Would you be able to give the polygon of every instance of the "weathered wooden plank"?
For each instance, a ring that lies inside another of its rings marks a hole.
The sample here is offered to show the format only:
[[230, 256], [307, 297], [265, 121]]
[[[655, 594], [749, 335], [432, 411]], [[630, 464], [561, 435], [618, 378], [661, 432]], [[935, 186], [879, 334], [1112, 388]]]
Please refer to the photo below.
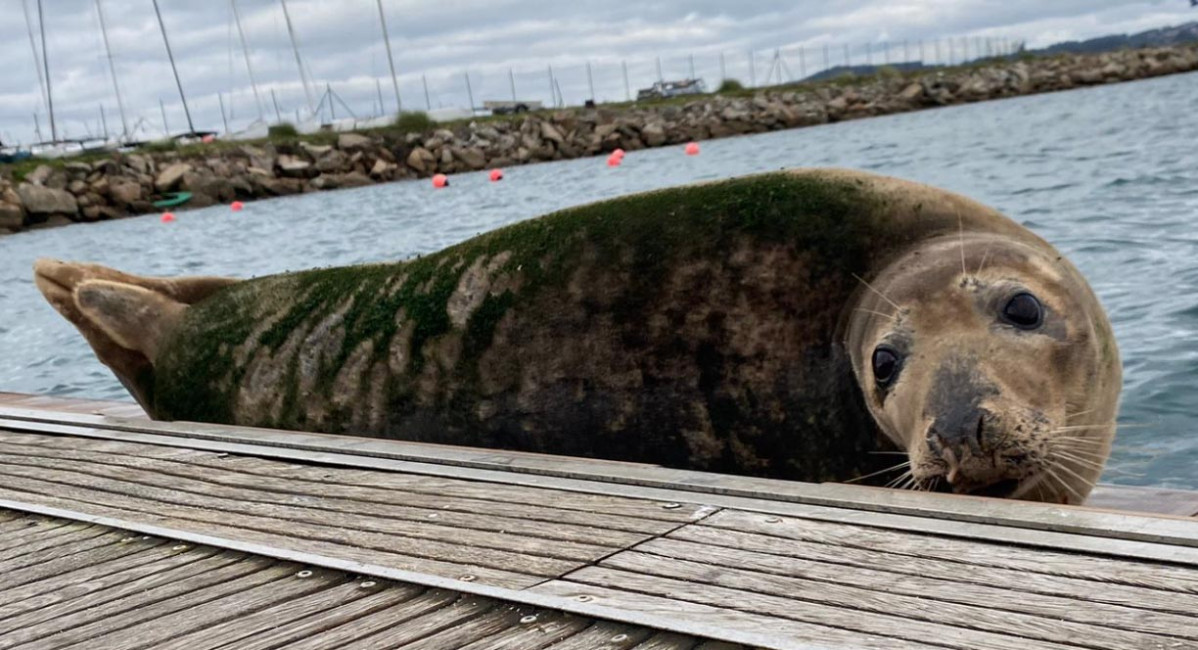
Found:
[[0, 510], [0, 525], [11, 521], [28, 517], [28, 515], [14, 511]]
[[550, 645], [561, 641], [591, 625], [593, 621], [587, 618], [577, 617], [550, 610], [535, 610], [524, 615], [515, 626], [486, 638], [482, 638], [462, 646], [459, 650], [541, 650]]
[[1198, 516], [1198, 492], [1192, 491], [1147, 487], [1100, 484], [1095, 486], [1087, 500], [1086, 505], [1091, 507], [1130, 512], [1153, 513], [1187, 517]]
[[959, 539], [942, 536], [893, 531], [867, 526], [840, 524], [738, 511], [724, 510], [703, 521], [703, 525], [792, 539], [818, 542], [854, 548], [878, 550], [918, 557], [936, 558], [968, 564], [1079, 578], [1198, 594], [1198, 569], [1143, 562], [1131, 562], [1106, 558]]
[[259, 633], [273, 630], [287, 623], [351, 603], [373, 593], [377, 593], [385, 588], [376, 586], [365, 588], [361, 586], [361, 581], [339, 582], [334, 581], [325, 588], [280, 602], [255, 611], [249, 606], [238, 615], [216, 623], [210, 623], [190, 633], [180, 630], [174, 638], [161, 640], [154, 645], [155, 650], [208, 650], [235, 643]]
[[[420, 520], [410, 519], [397, 521], [358, 513], [347, 513], [323, 496], [283, 494], [258, 490], [232, 488], [174, 476], [164, 476], [149, 470], [94, 465], [83, 461], [16, 456], [10, 454], [0, 461], [0, 476], [6, 473], [32, 477], [133, 496], [164, 503], [323, 526], [332, 526], [346, 531], [360, 530], [426, 540], [452, 540], [454, 544], [521, 553], [527, 555], [588, 562], [610, 553], [613, 547], [566, 540], [510, 534], [506, 531], [486, 531], [448, 526], [441, 523], [442, 513], [432, 512]], [[396, 550], [401, 550], [406, 540], [397, 543]]]
[[[127, 556], [94, 564], [89, 562], [88, 553], [72, 556], [78, 568], [64, 574], [11, 589], [0, 590], [0, 597], [4, 602], [0, 607], [0, 627], [6, 626], [4, 620], [28, 612], [37, 612], [19, 623], [27, 625], [51, 617], [63, 614], [68, 608], [93, 606], [102, 602], [96, 598], [84, 598], [97, 592], [105, 592], [100, 598], [112, 599], [120, 596], [116, 587], [147, 576], [159, 576], [173, 568], [197, 562], [216, 553], [216, 549], [208, 548], [193, 549], [186, 545], [163, 545], [157, 542], [138, 542], [153, 545]], [[135, 589], [145, 588], [151, 581], [138, 583]]]
[[43, 531], [42, 535], [33, 536], [23, 540], [21, 544], [0, 550], [0, 563], [17, 558], [39, 551], [50, 548], [59, 547], [74, 542], [92, 538], [107, 532], [105, 529], [84, 524], [73, 523], [70, 525], [61, 527], [48, 531]]
[[[160, 476], [199, 481], [210, 488], [243, 488], [293, 497], [316, 494], [349, 512], [403, 519], [421, 519], [435, 513], [443, 517], [455, 517], [459, 525], [468, 525], [481, 530], [538, 531], [546, 538], [623, 545], [640, 534], [659, 534], [677, 525], [674, 520], [638, 519], [627, 516], [558, 508], [561, 495], [554, 491], [503, 486], [509, 498], [520, 490], [528, 490], [522, 501], [498, 501], [485, 498], [492, 484], [425, 477], [408, 477], [392, 473], [313, 467], [296, 467], [275, 461], [265, 461], [206, 453], [205, 457], [156, 458], [156, 447], [123, 443], [127, 449], [108, 452], [75, 449], [63, 450], [37, 445], [17, 446], [4, 442], [5, 454], [68, 459], [94, 463], [99, 467], [143, 468]], [[669, 513], [686, 507], [667, 508], [654, 504], [655, 509]], [[361, 477], [377, 475], [368, 486]]]
[[371, 637], [380, 631], [393, 627], [403, 627], [410, 621], [423, 617], [429, 613], [439, 611], [458, 601], [462, 597], [456, 592], [434, 589], [398, 604], [356, 618], [343, 624], [312, 635], [287, 646], [288, 650], [325, 650], [331, 648], [345, 649], [348, 644]]
[[[694, 638], [672, 633], [657, 633], [635, 646], [631, 650], [698, 650], [699, 641]], [[724, 644], [723, 650], [740, 650], [744, 647], [731, 644]], [[708, 650], [715, 650], [714, 647]]]
[[[285, 478], [314, 481], [319, 483], [381, 489], [391, 491], [400, 490], [441, 497], [456, 497], [528, 505], [551, 503], [554, 510], [567, 510], [670, 522], [685, 522], [693, 519], [698, 506], [694, 504], [682, 504], [679, 508], [663, 509], [660, 503], [651, 500], [515, 485], [383, 472], [349, 468], [335, 468], [292, 464], [254, 457], [211, 453], [205, 456], [191, 457], [187, 461], [218, 469], [232, 469], [271, 478]], [[31, 439], [29, 434], [4, 431], [0, 422], [0, 442], [17, 444], [35, 442], [38, 446], [68, 450], [89, 450], [90, 441], [86, 439], [44, 435]], [[163, 458], [160, 446], [123, 442], [123, 447], [107, 447], [104, 452], [125, 457], [137, 456]]]
[[57, 534], [66, 533], [79, 530], [82, 526], [74, 522], [63, 521], [43, 522], [31, 519], [26, 521], [20, 522], [20, 526], [0, 537], [0, 553], [15, 548], [24, 547], [30, 540], [40, 539]]
[[[997, 650], [1026, 650], [1028, 640], [1009, 635], [906, 618], [876, 612], [866, 615], [861, 611], [807, 601], [801, 602], [789, 598], [747, 590], [599, 567], [586, 567], [567, 576], [571, 581], [665, 597], [675, 601], [688, 601], [720, 608], [731, 616], [747, 612], [879, 636], [890, 636], [914, 642], [933, 640], [938, 644], [963, 650], [990, 648]], [[1040, 640], [1041, 647], [1059, 650], [1072, 646]]]
[[119, 533], [108, 531], [102, 531], [97, 535], [87, 534], [94, 531], [81, 531], [84, 536], [73, 539], [68, 539], [59, 545], [55, 545], [5, 560], [0, 563], [0, 576], [21, 569], [86, 551], [95, 548], [119, 542], [122, 537]]
[[[203, 520], [170, 517], [148, 512], [145, 508], [127, 509], [99, 504], [87, 499], [104, 497], [103, 493], [84, 493], [85, 500], [70, 494], [72, 488], [58, 484], [45, 484], [25, 479], [13, 479], [0, 485], [0, 499], [88, 514], [122, 521], [126, 527], [139, 523], [157, 527], [168, 527], [174, 531], [221, 537], [230, 540], [341, 560], [457, 579], [468, 576], [488, 585], [518, 589], [542, 581], [540, 577], [475, 565], [465, 565], [394, 553], [387, 550], [362, 548], [339, 541], [315, 540], [296, 535], [292, 528], [278, 533], [279, 525], [266, 530], [230, 526], [205, 511], [199, 511]], [[10, 487], [17, 480], [27, 483], [24, 488], [40, 488], [42, 491], [23, 491]]]
[[[1172, 593], [1136, 588], [1132, 598], [1138, 608], [1111, 605], [1091, 600], [1090, 595], [1108, 586], [1079, 580], [1065, 597], [1028, 592], [1023, 583], [1040, 580], [1040, 575], [1011, 572], [1003, 586], [961, 580], [977, 580], [974, 569], [963, 570], [959, 564], [929, 570], [928, 563], [897, 555], [860, 566], [806, 559], [801, 550], [786, 547], [796, 543], [775, 539], [777, 543], [768, 546], [775, 551], [790, 551], [779, 554], [760, 551], [747, 545], [737, 545], [747, 534], [737, 534], [734, 540], [726, 539], [733, 531], [718, 531], [721, 545], [700, 544], [673, 538], [653, 540], [639, 546], [634, 550], [664, 557], [733, 567], [825, 582], [835, 585], [850, 585], [887, 593], [973, 605], [980, 607], [1155, 634], [1176, 635], [1198, 640], [1198, 627], [1192, 626], [1189, 617], [1144, 610], [1157, 608], [1174, 609], [1178, 606]], [[896, 572], [891, 565], [895, 562], [908, 564], [904, 572]], [[826, 554], [834, 557], [841, 550], [828, 546]]]
[[148, 418], [140, 406], [132, 402], [88, 400], [74, 398], [6, 392], [0, 392], [0, 405], [9, 407], [48, 410], [52, 411], [102, 415], [126, 418]]
[[0, 408], [0, 416], [17, 429], [22, 421], [49, 425], [67, 423], [105, 429], [243, 442], [254, 440], [267, 445], [414, 461], [578, 479], [608, 481], [648, 487], [676, 489], [744, 497], [958, 521], [1085, 534], [1122, 539], [1198, 547], [1198, 523], [1184, 519], [1136, 517], [1102, 511], [998, 499], [986, 499], [955, 495], [931, 495], [840, 484], [811, 484], [680, 470], [628, 463], [615, 463], [513, 452], [433, 445], [390, 440], [358, 439], [322, 434], [253, 430], [222, 425], [151, 422], [70, 414], [47, 415], [43, 412]]
[[454, 624], [434, 633], [408, 641], [404, 640], [398, 643], [388, 642], [387, 647], [408, 650], [440, 650], [446, 648], [460, 648], [486, 638], [517, 628], [522, 617], [535, 611], [531, 608], [521, 608], [497, 602], [493, 608], [468, 620]]
[[[313, 637], [318, 636], [332, 629], [347, 625], [351, 622], [409, 600], [425, 592], [421, 587], [400, 584], [389, 587], [344, 604], [333, 606], [293, 621], [280, 621], [278, 627], [262, 630], [256, 630], [252, 636], [238, 639], [220, 646], [220, 650], [272, 650]], [[328, 648], [337, 647], [329, 644]], [[192, 649], [183, 645], [186, 650]]]
[[649, 636], [650, 632], [644, 629], [631, 627], [608, 621], [599, 621], [582, 631], [547, 647], [546, 650], [625, 650], [635, 646]]
[[61, 608], [65, 615], [45, 618], [34, 624], [15, 623], [13, 618], [8, 623], [14, 626], [0, 634], [0, 648], [7, 648], [35, 641], [43, 648], [57, 648], [83, 641], [115, 629], [120, 629], [202, 603], [226, 593], [281, 579], [295, 571], [293, 565], [283, 565], [264, 558], [243, 558], [230, 563], [224, 554], [171, 570], [178, 580], [169, 580], [147, 589], [131, 589], [128, 584], [122, 586], [118, 597], [107, 600], [103, 592], [90, 596], [102, 604], [80, 609], [73, 605]]
[[[223, 452], [293, 459], [311, 463], [367, 468], [478, 481], [612, 495], [684, 504], [694, 502], [697, 493], [709, 505], [835, 522], [849, 522], [891, 529], [934, 533], [969, 538], [1100, 554], [1106, 556], [1158, 560], [1198, 566], [1198, 547], [1180, 546], [1139, 540], [1163, 540], [1160, 533], [1135, 530], [1121, 532], [1090, 527], [1102, 536], [1047, 531], [1041, 523], [1031, 522], [1027, 528], [857, 509], [806, 504], [802, 498], [783, 502], [777, 498], [733, 496], [739, 490], [724, 490], [721, 483], [724, 477], [702, 473], [692, 483], [665, 487], [652, 487], [601, 473], [596, 477], [604, 483], [520, 471], [501, 471], [444, 464], [431, 464], [397, 460], [386, 454], [336, 453], [295, 448], [293, 437], [301, 434], [252, 430], [253, 436], [271, 435], [264, 443], [275, 446], [178, 437], [184, 433], [165, 435], [132, 433], [41, 423], [26, 425], [36, 431], [87, 437], [119, 438], [168, 446], [185, 446]], [[1156, 526], [1155, 519], [1134, 516], [1133, 528]], [[1067, 507], [1053, 512], [1066, 517], [1086, 513]], [[920, 494], [911, 496], [932, 503], [943, 495]], [[1177, 518], [1175, 522], [1194, 523]], [[1179, 541], [1190, 539], [1183, 534]], [[784, 493], [779, 498], [790, 499]]]
[[[106, 491], [103, 479], [45, 469], [28, 470], [0, 463], [0, 471], [6, 491], [69, 498], [86, 504], [120, 508], [160, 520], [167, 518], [189, 521], [206, 529], [214, 525], [266, 533], [285, 531], [286, 536], [314, 541], [322, 541], [466, 566], [476, 566], [500, 570], [513, 570], [527, 575], [558, 576], [578, 566], [580, 562], [529, 555], [515, 552], [453, 544], [441, 541], [409, 538], [360, 530], [348, 530], [333, 526], [300, 522], [274, 517], [266, 517], [221, 510], [223, 504], [214, 500], [204, 506], [178, 506], [167, 502]], [[131, 492], [139, 491], [125, 483], [120, 487]], [[455, 575], [460, 575], [462, 569], [457, 569]]]
[[470, 596], [461, 596], [458, 600], [448, 605], [407, 621], [404, 625], [387, 627], [366, 638], [362, 638], [342, 646], [340, 650], [369, 650], [401, 647], [448, 629], [457, 628], [491, 611], [497, 605], [496, 601]]
[[[929, 591], [924, 598], [889, 592], [883, 589], [869, 589], [760, 572], [733, 567], [634, 552], [623, 552], [608, 558], [600, 566], [648, 577], [662, 577], [691, 584], [691, 591], [703, 591], [708, 585], [755, 594], [773, 595], [791, 601], [792, 609], [823, 614], [824, 618], [810, 620], [844, 627], [847, 620], [832, 616], [834, 612], [849, 617], [883, 617], [895, 626], [912, 625], [914, 621], [1067, 644], [1075, 644], [1103, 650], [1136, 650], [1180, 641], [1176, 636], [1161, 636], [1062, 620], [1046, 615], [1019, 613], [1002, 609], [998, 602], [994, 607], [965, 605], [943, 599], [939, 591]], [[719, 560], [731, 559], [724, 555]]]
[[606, 607], [668, 617], [682, 625], [709, 625], [762, 637], [761, 645], [773, 648], [851, 648], [855, 650], [930, 650], [937, 647], [930, 638], [923, 642], [909, 641], [889, 635], [866, 634], [851, 630], [812, 624], [777, 616], [760, 610], [742, 611], [720, 605], [713, 605], [626, 588], [622, 586], [613, 588], [565, 580], [555, 580], [532, 587], [530, 591], [575, 600], [582, 598], [589, 602]]
[[[89, 551], [63, 557], [9, 572], [4, 575], [5, 590], [0, 590], [0, 602], [5, 602], [7, 593], [16, 587], [56, 577], [78, 569], [84, 562], [97, 563], [130, 555], [140, 552], [144, 547], [123, 541], [130, 538], [126, 537], [119, 543], [98, 547]], [[147, 537], [144, 541], [148, 541], [156, 544], [164, 541]]]
[[[124, 650], [139, 650], [158, 647], [161, 643], [185, 634], [238, 619], [264, 609], [344, 583], [345, 575], [335, 572], [315, 570], [305, 577], [293, 576], [215, 593], [211, 600], [194, 592], [171, 600], [188, 602], [186, 609], [176, 609], [135, 624], [118, 627], [111, 625], [106, 633], [101, 633], [67, 647], [71, 650], [93, 650], [98, 647], [118, 647]], [[155, 604], [165, 610], [177, 603]]]

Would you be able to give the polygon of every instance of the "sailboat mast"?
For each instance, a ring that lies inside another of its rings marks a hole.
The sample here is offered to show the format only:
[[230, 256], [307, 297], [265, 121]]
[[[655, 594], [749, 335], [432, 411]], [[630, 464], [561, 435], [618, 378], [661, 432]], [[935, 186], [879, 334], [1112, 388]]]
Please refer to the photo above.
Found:
[[395, 97], [397, 104], [397, 113], [402, 112], [402, 106], [395, 68], [389, 38], [384, 12], [382, 4], [382, 0], [376, 0], [378, 8], [388, 61], [392, 78]]
[[128, 138], [129, 134], [128, 126], [116, 74], [114, 60], [109, 43], [104, 15], [100, 0], [96, 0], [96, 7], [105, 48], [108, 60], [116, 98], [120, 115], [124, 137]]
[[41, 94], [43, 104], [47, 104], [46, 86], [42, 68], [37, 62], [42, 58], [39, 54], [33, 32], [32, 21], [29, 12], [27, 0], [21, 0], [27, 26], [27, 31], [37, 77]]
[[52, 142], [58, 142], [52, 99], [51, 84], [48, 68], [48, 54], [46, 44], [43, 9], [41, 0], [38, 0], [38, 15], [42, 46], [42, 56], [45, 76], [46, 94], [50, 124], [51, 128]]
[[312, 105], [312, 96], [308, 81], [304, 71], [297, 44], [293, 27], [287, 7], [286, 0], [280, 0], [283, 11], [286, 24], [300, 76], [303, 85], [308, 107], [310, 112], [314, 112]]
[[189, 132], [194, 134], [195, 130], [189, 110], [181, 82], [177, 70], [161, 14], [159, 8], [157, 0], [153, 0], [153, 4], [163, 37], [168, 56], [177, 85], [185, 113], [188, 122]]
[[264, 113], [263, 104], [259, 94], [259, 90], [256, 81], [252, 68], [247, 42], [244, 33], [236, 0], [230, 0], [242, 47], [249, 77], [258, 110], [259, 120], [264, 122]]

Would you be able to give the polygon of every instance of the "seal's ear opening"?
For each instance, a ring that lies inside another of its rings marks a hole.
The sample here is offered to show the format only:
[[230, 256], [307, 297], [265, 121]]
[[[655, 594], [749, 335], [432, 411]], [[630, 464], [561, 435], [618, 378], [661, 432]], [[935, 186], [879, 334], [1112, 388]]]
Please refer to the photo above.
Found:
[[234, 279], [205, 277], [170, 279], [138, 277], [96, 265], [71, 263], [42, 259], [34, 264], [36, 285], [52, 306], [80, 331], [103, 363], [113, 370], [122, 383], [148, 413], [151, 409], [153, 384], [153, 363], [162, 346], [183, 316], [189, 304], [199, 302], [218, 290], [239, 281]]

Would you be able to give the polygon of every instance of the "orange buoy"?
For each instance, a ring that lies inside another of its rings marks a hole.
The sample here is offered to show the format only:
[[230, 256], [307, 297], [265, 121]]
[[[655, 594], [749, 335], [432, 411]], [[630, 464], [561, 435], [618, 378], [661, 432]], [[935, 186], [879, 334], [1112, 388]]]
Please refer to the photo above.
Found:
[[433, 176], [432, 181], [434, 188], [443, 188], [448, 186], [449, 182], [447, 176], [444, 174], [437, 174]]
[[700, 154], [700, 148], [697, 142], [692, 141], [685, 145], [685, 155], [692, 156]]
[[607, 165], [610, 167], [618, 167], [622, 161], [621, 157], [617, 156], [613, 154], [607, 158]]
[[163, 223], [168, 223], [173, 222], [177, 219], [174, 214], [170, 212], [166, 212], [161, 215], [160, 221]]
[[502, 180], [504, 177], [503, 171], [497, 168], [491, 170], [489, 175], [490, 181], [495, 182]]
[[618, 158], [622, 159], [625, 155], [626, 152], [621, 148], [617, 148], [612, 151], [611, 155]]
[[231, 211], [235, 212], [239, 212], [244, 208], [244, 204], [240, 201], [233, 201], [230, 205]]

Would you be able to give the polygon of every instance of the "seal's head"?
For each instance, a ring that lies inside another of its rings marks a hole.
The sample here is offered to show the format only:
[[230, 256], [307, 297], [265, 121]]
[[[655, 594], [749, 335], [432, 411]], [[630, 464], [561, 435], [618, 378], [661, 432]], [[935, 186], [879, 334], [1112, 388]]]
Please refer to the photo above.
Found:
[[961, 230], [922, 241], [897, 257], [861, 288], [848, 329], [848, 343], [855, 372], [868, 407], [883, 432], [909, 454], [910, 484], [925, 489], [1066, 503], [1082, 503], [1099, 476], [1114, 435], [1121, 367], [1110, 326], [1098, 301], [1078, 271], [1047, 244], [1033, 237]]

